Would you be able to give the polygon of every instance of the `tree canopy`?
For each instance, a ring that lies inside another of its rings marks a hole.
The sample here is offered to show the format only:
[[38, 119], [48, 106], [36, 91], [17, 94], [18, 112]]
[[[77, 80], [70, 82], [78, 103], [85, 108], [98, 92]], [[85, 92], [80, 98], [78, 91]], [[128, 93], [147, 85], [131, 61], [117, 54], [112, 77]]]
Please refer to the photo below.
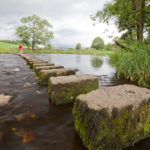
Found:
[[77, 43], [75, 49], [77, 50], [81, 50], [82, 49], [81, 44], [82, 43]]
[[28, 49], [31, 44], [32, 48], [33, 50], [35, 46], [37, 44], [45, 44], [49, 42], [51, 38], [52, 39], [53, 38], [53, 34], [51, 30], [49, 30], [53, 27], [52, 26], [47, 20], [43, 19], [42, 20], [39, 16], [33, 15], [31, 16], [22, 18], [21, 21], [23, 25], [17, 28], [16, 34], [22, 39], [22, 43], [23, 41], [28, 47]]
[[135, 30], [136, 34], [136, 39], [141, 43], [143, 40], [143, 36], [144, 32], [147, 32], [149, 27], [150, 27], [149, 19], [150, 17], [150, 0], [112, 0], [111, 2], [107, 2], [102, 10], [98, 11], [95, 16], [92, 17], [93, 20], [97, 20], [98, 18], [98, 21], [106, 23], [109, 23], [110, 20], [113, 20], [117, 26], [119, 30], [119, 31], [123, 31], [126, 33], [124, 33], [126, 37], [128, 36], [132, 40], [133, 33]]
[[100, 37], [96, 37], [93, 41], [91, 47], [92, 48], [93, 48], [97, 50], [103, 49], [104, 47], [104, 40]]

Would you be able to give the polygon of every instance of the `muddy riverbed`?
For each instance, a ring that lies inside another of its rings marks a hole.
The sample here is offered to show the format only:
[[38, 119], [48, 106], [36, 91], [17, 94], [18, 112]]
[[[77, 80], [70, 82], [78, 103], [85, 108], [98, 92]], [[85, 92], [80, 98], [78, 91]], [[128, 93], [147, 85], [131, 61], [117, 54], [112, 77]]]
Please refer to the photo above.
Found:
[[[74, 128], [72, 112], [73, 103], [65, 105], [60, 106], [56, 106], [52, 105], [49, 101], [48, 91], [47, 86], [40, 86], [35, 78], [34, 73], [27, 65], [25, 61], [21, 57], [13, 55], [7, 54], [0, 54], [0, 93], [8, 94], [14, 97], [8, 104], [4, 106], [0, 106], [0, 137], [1, 141], [0, 146], [0, 150], [86, 150], [83, 145], [79, 137], [76, 133]], [[83, 56], [84, 55], [33, 55], [33, 57], [39, 57], [42, 59], [48, 60], [58, 65], [62, 65], [73, 68], [78, 69], [78, 74], [84, 73], [88, 73], [93, 74], [98, 76], [100, 81], [100, 88], [106, 87], [112, 85], [122, 84], [126, 82], [117, 80], [115, 74], [115, 69], [109, 65], [107, 57], [95, 57], [87, 55]], [[150, 138], [138, 142], [134, 147], [128, 148], [126, 150], [150, 150]], [[102, 59], [102, 63], [101, 64], [100, 59]]]

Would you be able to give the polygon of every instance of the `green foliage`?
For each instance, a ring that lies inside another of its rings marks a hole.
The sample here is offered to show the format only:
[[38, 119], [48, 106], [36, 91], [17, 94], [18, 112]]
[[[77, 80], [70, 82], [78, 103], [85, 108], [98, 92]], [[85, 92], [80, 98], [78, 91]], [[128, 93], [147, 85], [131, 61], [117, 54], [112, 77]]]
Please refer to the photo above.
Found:
[[119, 51], [121, 49], [119, 48], [114, 44], [110, 43], [109, 43], [105, 45], [104, 50], [109, 51]]
[[82, 49], [81, 44], [82, 43], [77, 43], [75, 49], [77, 50], [81, 50]]
[[104, 40], [102, 38], [98, 37], [96, 37], [93, 41], [91, 47], [92, 48], [96, 49], [97, 50], [102, 50], [104, 47]]
[[118, 53], [112, 54], [110, 58], [110, 63], [115, 66], [116, 66], [117, 72], [117, 74], [118, 78], [122, 78], [133, 81], [137, 82], [140, 86], [150, 87], [150, 52], [150, 48], [149, 48], [145, 45], [141, 46], [134, 44], [131, 49], [130, 51], [126, 51]]
[[96, 15], [91, 17], [94, 21], [98, 19], [98, 21], [103, 22], [108, 24], [111, 19], [116, 24], [119, 30], [120, 31], [124, 31], [125, 36], [130, 38], [131, 41], [132, 39], [132, 34], [135, 30], [136, 32], [136, 39], [140, 42], [142, 42], [143, 38], [143, 33], [144, 31], [148, 31], [148, 27], [150, 27], [149, 20], [148, 22], [150, 15], [150, 5], [149, 0], [113, 0], [111, 1], [106, 3], [103, 9], [97, 12]]
[[90, 50], [90, 47], [86, 47], [86, 48], [83, 49], [85, 50]]
[[51, 38], [53, 38], [53, 34], [50, 30], [51, 27], [52, 29], [52, 25], [47, 21], [48, 20], [42, 19], [39, 17], [35, 15], [31, 15], [33, 16], [26, 17], [21, 19], [22, 24], [24, 25], [19, 27], [18, 26], [16, 33], [28, 47], [29, 49], [30, 44], [32, 45], [32, 49], [34, 49], [34, 46], [37, 44], [45, 44], [50, 41]]
[[51, 50], [52, 49], [52, 45], [51, 44], [47, 44], [45, 47], [45, 49]]

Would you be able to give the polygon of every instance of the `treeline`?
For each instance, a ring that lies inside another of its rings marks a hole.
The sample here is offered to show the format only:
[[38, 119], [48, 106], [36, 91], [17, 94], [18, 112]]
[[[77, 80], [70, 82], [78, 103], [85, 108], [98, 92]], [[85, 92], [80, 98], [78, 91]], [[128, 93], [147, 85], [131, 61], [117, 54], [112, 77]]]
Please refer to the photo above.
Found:
[[82, 50], [80, 49], [87, 50], [101, 50], [112, 51], [121, 50], [119, 49], [118, 48], [114, 43], [111, 43], [105, 44], [103, 39], [101, 37], [98, 37], [94, 38], [94, 40], [92, 42], [90, 47], [82, 48], [81, 43], [77, 43], [75, 47], [76, 50]]

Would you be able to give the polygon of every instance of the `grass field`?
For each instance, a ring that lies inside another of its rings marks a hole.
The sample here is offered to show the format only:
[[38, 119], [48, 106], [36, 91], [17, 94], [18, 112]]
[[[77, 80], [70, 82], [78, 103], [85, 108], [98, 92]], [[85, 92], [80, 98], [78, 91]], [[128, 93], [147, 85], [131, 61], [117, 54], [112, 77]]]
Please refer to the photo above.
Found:
[[[110, 51], [96, 50], [78, 50], [70, 49], [62, 50], [64, 49], [52, 50], [45, 50], [41, 49], [43, 50], [23, 50], [24, 53], [34, 53], [38, 54], [42, 53], [57, 54], [83, 54], [98, 55], [96, 56], [103, 55], [110, 55], [115, 52]], [[0, 53], [6, 53], [8, 54], [12, 52], [19, 52], [18, 48], [18, 44], [11, 44], [3, 42], [0, 42]]]
[[0, 53], [10, 53], [12, 51], [18, 52], [18, 44], [13, 44], [2, 42], [0, 42]]

